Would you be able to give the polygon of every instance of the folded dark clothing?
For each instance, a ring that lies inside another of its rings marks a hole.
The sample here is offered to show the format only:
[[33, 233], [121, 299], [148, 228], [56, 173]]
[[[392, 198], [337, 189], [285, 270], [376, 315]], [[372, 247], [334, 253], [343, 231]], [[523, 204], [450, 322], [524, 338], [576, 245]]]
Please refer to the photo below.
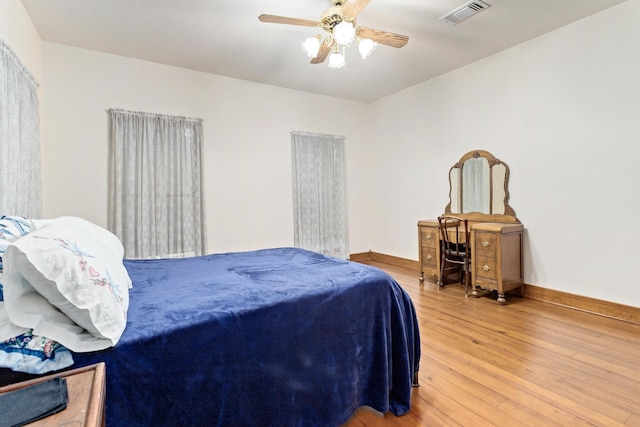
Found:
[[0, 427], [15, 427], [24, 425], [46, 417], [52, 415], [65, 409], [68, 401], [68, 396], [66, 379], [57, 377], [50, 380], [6, 393], [0, 395]]

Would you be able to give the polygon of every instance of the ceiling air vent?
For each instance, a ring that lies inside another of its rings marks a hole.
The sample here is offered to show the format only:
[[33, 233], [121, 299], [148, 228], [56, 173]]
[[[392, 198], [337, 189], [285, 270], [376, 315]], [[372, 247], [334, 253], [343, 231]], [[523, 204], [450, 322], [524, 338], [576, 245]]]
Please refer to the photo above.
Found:
[[459, 7], [443, 16], [439, 19], [455, 25], [472, 16], [490, 7], [490, 5], [482, 1], [477, 0], [471, 1]]

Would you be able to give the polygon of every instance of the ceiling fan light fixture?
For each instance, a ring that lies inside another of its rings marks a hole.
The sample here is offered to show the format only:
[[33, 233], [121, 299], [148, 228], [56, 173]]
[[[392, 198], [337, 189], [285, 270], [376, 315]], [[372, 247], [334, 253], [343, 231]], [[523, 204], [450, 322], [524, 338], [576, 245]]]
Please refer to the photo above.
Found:
[[409, 37], [399, 34], [367, 27], [356, 27], [356, 21], [358, 15], [371, 0], [331, 0], [333, 6], [324, 11], [321, 19], [317, 21], [306, 19], [292, 18], [284, 16], [262, 14], [258, 16], [260, 22], [301, 26], [314, 28], [322, 33], [314, 37], [309, 37], [301, 43], [302, 49], [308, 57], [312, 58], [310, 64], [318, 64], [327, 62], [330, 68], [343, 68], [346, 64], [346, 49], [357, 39], [359, 43], [358, 49], [362, 59], [368, 58], [378, 44], [399, 48], [407, 44]]
[[362, 58], [363, 59], [364, 59], [368, 58], [375, 49], [378, 43], [370, 39], [360, 39], [359, 42], [359, 52]]
[[310, 37], [303, 41], [301, 47], [305, 54], [310, 58], [314, 58], [318, 55], [320, 48], [320, 35], [316, 35], [318, 36]]
[[333, 28], [333, 36], [337, 43], [343, 45], [348, 46], [355, 38], [356, 34], [356, 30], [353, 23], [344, 20], [339, 23]]
[[337, 45], [329, 57], [328, 62], [328, 67], [335, 69], [338, 69], [343, 67], [347, 64], [346, 63], [344, 52], [340, 53], [337, 47]]

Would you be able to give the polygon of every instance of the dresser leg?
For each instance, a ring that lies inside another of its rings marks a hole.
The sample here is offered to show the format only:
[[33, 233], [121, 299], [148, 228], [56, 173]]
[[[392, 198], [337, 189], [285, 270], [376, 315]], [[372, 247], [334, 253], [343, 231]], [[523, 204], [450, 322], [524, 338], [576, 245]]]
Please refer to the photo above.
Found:
[[506, 303], [505, 294], [498, 294], [497, 302], [502, 305], [504, 305]]
[[421, 284], [424, 283], [424, 274], [422, 271], [420, 274], [419, 281]]

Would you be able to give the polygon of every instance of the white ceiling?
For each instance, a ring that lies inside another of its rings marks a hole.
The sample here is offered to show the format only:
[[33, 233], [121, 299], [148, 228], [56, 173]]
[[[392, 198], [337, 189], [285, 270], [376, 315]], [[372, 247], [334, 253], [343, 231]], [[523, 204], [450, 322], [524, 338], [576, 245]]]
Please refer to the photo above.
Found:
[[492, 6], [455, 26], [439, 20], [441, 16], [464, 4], [467, 0], [372, 0], [358, 16], [358, 24], [409, 36], [409, 43], [401, 49], [380, 45], [368, 59], [362, 61], [357, 52], [357, 46], [352, 46], [347, 53], [347, 65], [341, 69], [330, 69], [324, 64], [312, 65], [300, 49], [301, 40], [319, 33], [315, 28], [258, 22], [257, 16], [264, 13], [319, 21], [323, 11], [332, 5], [330, 0], [21, 0], [43, 40], [74, 46], [251, 81], [364, 102], [371, 102], [618, 4], [626, 0], [483, 0]]

